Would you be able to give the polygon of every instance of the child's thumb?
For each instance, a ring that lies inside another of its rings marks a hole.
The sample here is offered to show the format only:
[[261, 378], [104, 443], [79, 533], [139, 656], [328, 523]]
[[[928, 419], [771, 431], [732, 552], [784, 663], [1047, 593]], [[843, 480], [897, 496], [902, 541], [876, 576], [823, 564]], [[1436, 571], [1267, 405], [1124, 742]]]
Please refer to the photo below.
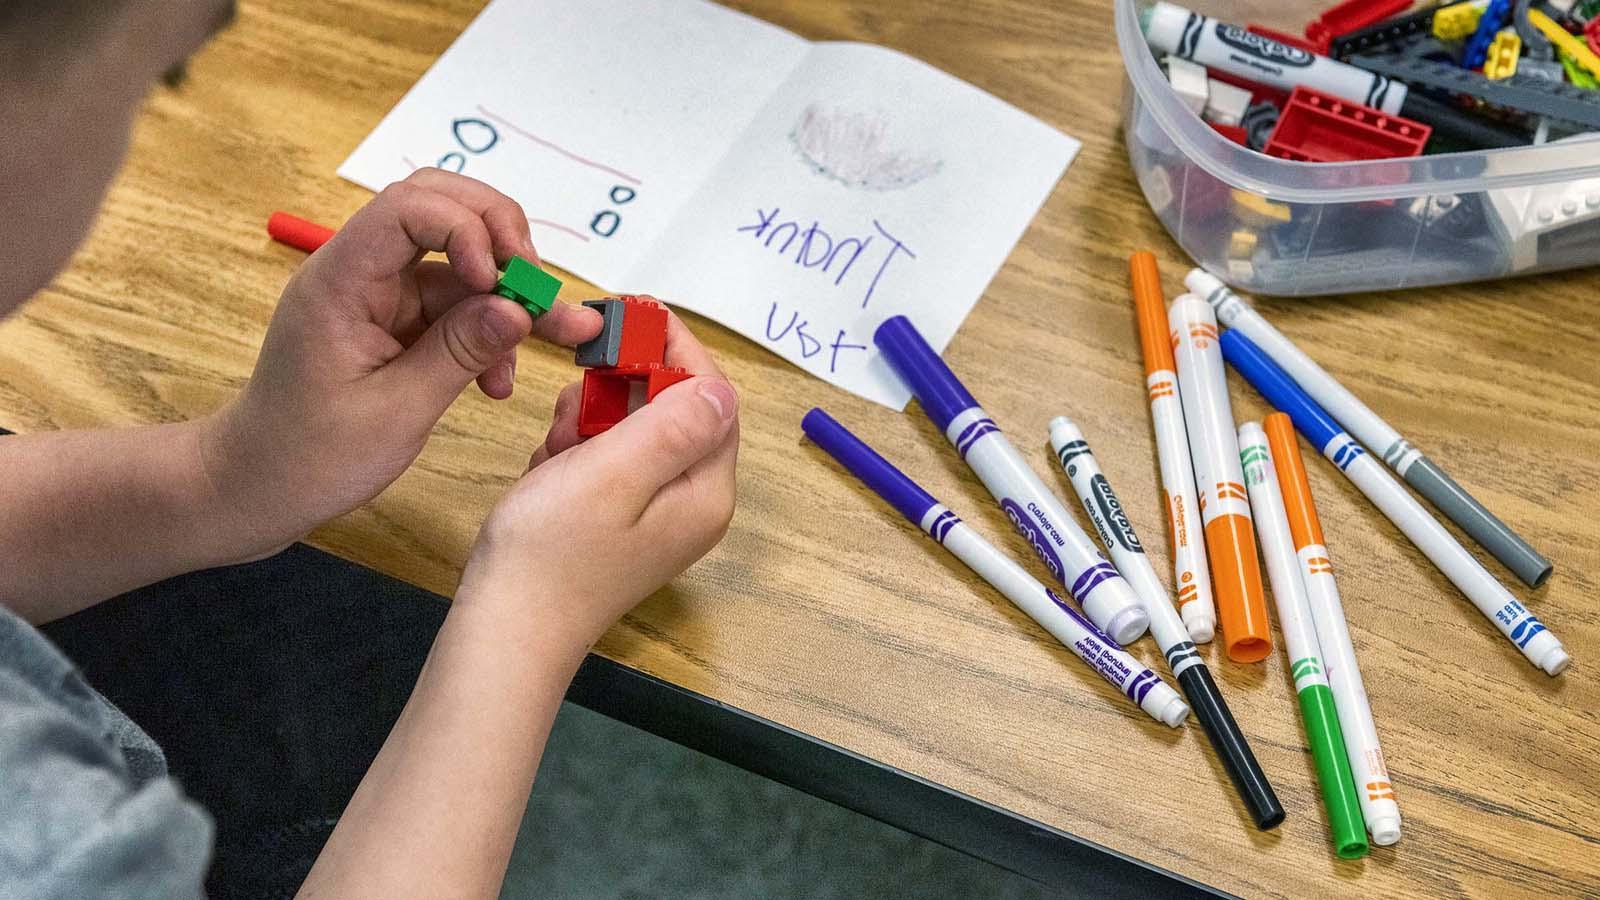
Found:
[[510, 300], [494, 295], [483, 295], [466, 299], [452, 307], [388, 367], [395, 380], [394, 389], [403, 395], [426, 400], [435, 417], [441, 415], [467, 385], [511, 351], [531, 332], [531, 318], [525, 310]]

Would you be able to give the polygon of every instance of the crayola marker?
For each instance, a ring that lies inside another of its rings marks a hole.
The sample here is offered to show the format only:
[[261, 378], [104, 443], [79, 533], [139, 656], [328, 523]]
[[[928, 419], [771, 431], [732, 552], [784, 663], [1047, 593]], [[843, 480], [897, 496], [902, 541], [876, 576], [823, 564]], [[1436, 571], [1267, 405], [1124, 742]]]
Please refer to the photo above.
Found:
[[1197, 268], [1186, 276], [1186, 285], [1209, 302], [1222, 325], [1239, 330], [1284, 370], [1297, 384], [1362, 443], [1380, 452], [1384, 463], [1529, 586], [1539, 587], [1553, 572], [1553, 564], [1455, 482], [1449, 475], [1305, 354], [1298, 347], [1215, 277]]
[[806, 435], [883, 499], [988, 582], [1158, 722], [1174, 727], [1182, 725], [1189, 708], [1175, 690], [1110, 640], [1081, 615], [876, 452], [821, 409], [813, 408], [801, 421]]
[[1158, 2], [1142, 13], [1140, 24], [1149, 43], [1158, 50], [1288, 92], [1301, 85], [1398, 116], [1408, 92], [1406, 85], [1369, 71], [1250, 32], [1246, 27], [1216, 21], [1169, 2]]
[[1177, 298], [1168, 312], [1188, 440], [1192, 455], [1199, 507], [1203, 517], [1206, 547], [1226, 652], [1235, 662], [1258, 662], [1270, 654], [1272, 647], [1249, 504], [1240, 463], [1222, 358], [1217, 345], [1217, 325], [1209, 306], [1199, 298], [1186, 293]]
[[1297, 429], [1334, 464], [1381, 510], [1534, 665], [1553, 677], [1566, 669], [1571, 660], [1560, 641], [1471, 555], [1299, 386], [1240, 331], [1232, 328], [1220, 338], [1225, 358], [1274, 406], [1288, 413]]
[[1259, 535], [1309, 745], [1312, 752], [1337, 855], [1345, 860], [1365, 856], [1369, 849], [1356, 790], [1346, 753], [1333, 693], [1329, 687], [1306, 593], [1302, 582], [1277, 477], [1265, 433], [1259, 424], [1249, 421], [1238, 428], [1238, 440], [1256, 529]]
[[1193, 640], [1201, 644], [1212, 640], [1216, 626], [1216, 615], [1211, 586], [1211, 577], [1203, 545], [1202, 528], [1178, 382], [1167, 325], [1167, 316], [1155, 255], [1145, 250], [1130, 256], [1130, 272], [1153, 427], [1155, 433], [1164, 504], [1168, 516], [1175, 584], [1180, 615]]
[[1135, 531], [1079, 428], [1068, 419], [1060, 416], [1049, 423], [1050, 442], [1100, 538], [1116, 565], [1134, 588], [1149, 615], [1150, 631], [1236, 788], [1259, 828], [1271, 829], [1284, 819], [1284, 810], [1231, 713], [1165, 589], [1143, 551]]
[[1092, 622], [1119, 644], [1127, 644], [1145, 633], [1149, 618], [1130, 586], [1100, 554], [1066, 509], [1027, 464], [1025, 460], [905, 316], [894, 316], [884, 321], [874, 334], [874, 342], [890, 365], [913, 392], [926, 413], [988, 489], [1055, 579], [1068, 588]]
[[1324, 541], [1292, 423], [1288, 415], [1277, 411], [1265, 417], [1264, 428], [1276, 471], [1315, 630], [1341, 728], [1347, 759], [1354, 778], [1363, 818], [1373, 843], [1383, 847], [1397, 842], [1401, 835], [1401, 818], [1335, 582], [1330, 555]]

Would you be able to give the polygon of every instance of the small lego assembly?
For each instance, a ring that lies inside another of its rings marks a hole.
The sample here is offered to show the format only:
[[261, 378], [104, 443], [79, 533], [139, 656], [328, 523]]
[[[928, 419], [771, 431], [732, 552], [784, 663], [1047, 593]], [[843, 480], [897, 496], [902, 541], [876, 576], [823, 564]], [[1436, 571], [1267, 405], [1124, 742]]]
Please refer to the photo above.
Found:
[[671, 385], [691, 377], [685, 369], [664, 364], [668, 315], [664, 305], [648, 295], [624, 295], [620, 297], [584, 302], [585, 306], [597, 309], [603, 316], [602, 330], [593, 340], [577, 346], [575, 363], [587, 369], [584, 374], [578, 420], [578, 435], [588, 437], [603, 433]]
[[1303, 87], [1296, 87], [1265, 149], [1267, 155], [1304, 162], [1331, 162], [1408, 157], [1420, 155], [1432, 131], [1431, 127]]
[[[1477, 69], [1482, 67], [1488, 55], [1490, 45], [1500, 30], [1511, 21], [1511, 0], [1490, 0], [1488, 7], [1484, 10], [1473, 33], [1468, 39], [1462, 54], [1461, 65], [1468, 69]], [[1530, 21], [1536, 22], [1530, 15]]]
[[495, 289], [496, 293], [521, 305], [536, 319], [550, 310], [561, 285], [560, 281], [531, 262], [519, 256], [512, 256]]

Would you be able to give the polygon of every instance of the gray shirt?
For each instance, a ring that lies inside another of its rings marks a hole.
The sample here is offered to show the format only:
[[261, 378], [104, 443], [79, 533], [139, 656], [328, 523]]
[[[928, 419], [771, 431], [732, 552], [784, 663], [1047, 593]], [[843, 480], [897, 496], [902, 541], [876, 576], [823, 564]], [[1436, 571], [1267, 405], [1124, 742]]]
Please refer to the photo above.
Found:
[[201, 898], [214, 830], [209, 816], [187, 798], [168, 776], [162, 751], [142, 730], [87, 684], [71, 663], [41, 634], [0, 603], [0, 896], [12, 900], [100, 898]]

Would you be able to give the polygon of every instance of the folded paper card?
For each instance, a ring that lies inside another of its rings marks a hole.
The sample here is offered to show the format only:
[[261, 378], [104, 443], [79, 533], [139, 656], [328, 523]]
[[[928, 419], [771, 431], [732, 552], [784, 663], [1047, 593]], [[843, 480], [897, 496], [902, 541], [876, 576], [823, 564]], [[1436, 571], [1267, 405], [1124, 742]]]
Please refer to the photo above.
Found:
[[1078, 142], [980, 90], [907, 56], [870, 44], [809, 42], [772, 25], [700, 0], [494, 0], [340, 167], [340, 175], [376, 191], [425, 164], [461, 172], [494, 185], [524, 205], [540, 255], [611, 291], [649, 293], [720, 321], [821, 378], [895, 409], [910, 396], [872, 349], [871, 334], [884, 318], [905, 313], [938, 349], [946, 345], [1080, 147]]

